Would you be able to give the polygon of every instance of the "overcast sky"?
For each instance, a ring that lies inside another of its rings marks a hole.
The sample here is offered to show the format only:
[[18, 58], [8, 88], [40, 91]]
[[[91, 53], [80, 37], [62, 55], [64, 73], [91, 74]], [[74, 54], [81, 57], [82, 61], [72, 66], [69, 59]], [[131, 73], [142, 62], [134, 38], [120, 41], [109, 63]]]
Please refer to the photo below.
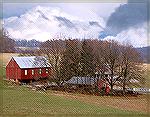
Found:
[[114, 13], [115, 8], [119, 7], [121, 4], [125, 4], [123, 3], [3, 3], [3, 17], [6, 18], [13, 16], [19, 16], [23, 14], [32, 8], [41, 5], [39, 6], [56, 7], [61, 8], [63, 11], [74, 15], [85, 17], [89, 17], [91, 15], [87, 13], [90, 12], [88, 11], [93, 12], [105, 18], [109, 18], [108, 17], [113, 11]]
[[[83, 36], [87, 38], [97, 38], [102, 37], [101, 39], [107, 40], [112, 39], [122, 42], [129, 41], [136, 47], [147, 46], [147, 24], [145, 19], [147, 14], [146, 9], [142, 9], [146, 6], [139, 4], [131, 5], [127, 3], [3, 3], [3, 15], [4, 27], [9, 33], [12, 38], [17, 39], [35, 39], [43, 41], [53, 38], [53, 36], [59, 33], [63, 34], [70, 37], [77, 38], [83, 38]], [[132, 8], [135, 12], [133, 15], [131, 11]], [[109, 27], [111, 31], [107, 30]], [[139, 14], [143, 15], [139, 17]], [[112, 34], [110, 33], [114, 30]], [[136, 23], [133, 22], [136, 21]]]

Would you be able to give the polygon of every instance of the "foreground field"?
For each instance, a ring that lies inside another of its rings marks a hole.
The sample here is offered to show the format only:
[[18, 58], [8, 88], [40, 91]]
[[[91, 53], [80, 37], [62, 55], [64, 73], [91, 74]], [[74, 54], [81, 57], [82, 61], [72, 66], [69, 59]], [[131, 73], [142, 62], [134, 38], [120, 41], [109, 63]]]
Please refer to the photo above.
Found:
[[121, 96], [122, 97], [118, 96], [119, 97], [115, 96], [93, 96], [89, 95], [68, 93], [60, 92], [56, 91], [58, 92], [52, 92], [50, 90], [51, 94], [58, 96], [63, 97], [70, 99], [74, 99], [79, 100], [83, 102], [90, 103], [95, 105], [111, 107], [118, 109], [132, 111], [134, 111], [146, 113], [148, 110], [148, 106], [147, 95], [140, 95], [136, 97], [132, 96], [125, 97]]
[[[100, 104], [101, 102], [98, 104], [91, 103], [91, 101], [88, 102], [80, 100], [77, 98], [72, 98], [58, 95], [59, 93], [50, 92], [44, 93], [46, 92], [38, 92], [32, 91], [24, 87], [16, 86], [11, 86], [4, 85], [2, 89], [2, 82], [1, 84], [1, 91], [3, 88], [3, 112], [2, 116], [7, 117], [26, 117], [24, 116], [31, 117], [48, 117], [52, 116], [57, 117], [67, 117], [65, 116], [72, 117], [86, 116], [93, 117], [100, 116], [119, 117], [138, 117], [138, 116], [142, 117], [146, 117], [147, 115], [143, 112], [129, 111], [121, 109], [114, 108], [106, 105]], [[92, 99], [92, 95], [90, 98], [87, 96], [86, 100], [87, 98], [91, 99]]]

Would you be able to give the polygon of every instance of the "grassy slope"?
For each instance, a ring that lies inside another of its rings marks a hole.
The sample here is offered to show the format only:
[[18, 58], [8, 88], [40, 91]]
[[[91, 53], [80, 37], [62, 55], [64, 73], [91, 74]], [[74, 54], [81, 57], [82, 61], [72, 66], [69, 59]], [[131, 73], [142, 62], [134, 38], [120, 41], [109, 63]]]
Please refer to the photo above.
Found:
[[141, 116], [139, 117], [144, 117], [147, 115], [136, 113], [138, 112], [133, 112], [125, 111], [117, 109], [109, 108], [111, 107], [98, 106], [90, 104], [76, 100], [72, 99], [69, 99], [62, 97], [51, 95], [52, 94], [48, 95], [46, 93], [42, 92], [35, 92], [30, 90], [23, 87], [18, 86], [13, 87], [9, 87], [6, 85], [5, 84], [2, 89], [2, 86], [2, 82], [0, 90], [4, 89], [3, 90], [3, 116], [8, 117], [23, 117], [25, 116], [32, 117], [36, 116], [37, 117], [62, 116], [73, 116], [77, 117], [80, 116], [90, 116], [88, 117], [100, 116], [100, 115], [104, 116], [119, 117], [136, 117]]

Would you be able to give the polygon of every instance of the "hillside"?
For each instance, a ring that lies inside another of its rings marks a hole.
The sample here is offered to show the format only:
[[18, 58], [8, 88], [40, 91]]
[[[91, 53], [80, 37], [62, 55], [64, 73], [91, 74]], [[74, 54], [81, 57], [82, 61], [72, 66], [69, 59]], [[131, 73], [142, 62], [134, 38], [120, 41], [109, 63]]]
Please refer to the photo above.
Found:
[[150, 63], [150, 46], [146, 46], [148, 47], [136, 48], [138, 52], [140, 52], [142, 57], [143, 57], [145, 63]]
[[15, 44], [17, 44], [14, 46], [19, 47], [39, 47], [41, 42], [34, 39], [30, 40], [23, 39], [21, 40], [15, 40]]
[[[3, 91], [3, 113], [0, 113], [0, 115], [4, 116], [13, 117], [26, 117], [24, 116], [31, 117], [51, 117], [49, 116], [58, 117], [81, 117], [79, 116], [85, 117], [89, 117], [108, 116], [115, 117], [146, 117], [145, 111], [146, 111], [145, 105], [145, 101], [146, 101], [144, 97], [134, 98], [134, 97], [129, 99], [127, 98], [122, 98], [104, 97], [90, 96], [74, 94], [70, 94], [58, 92], [51, 92], [53, 91], [45, 92], [40, 92], [32, 91], [22, 86], [8, 86], [6, 82], [5, 81], [2, 86], [2, 84], [0, 81], [0, 91], [4, 90]], [[108, 98], [110, 103], [106, 103]], [[134, 106], [137, 105], [138, 103], [138, 106]], [[125, 108], [128, 107], [130, 108]]]

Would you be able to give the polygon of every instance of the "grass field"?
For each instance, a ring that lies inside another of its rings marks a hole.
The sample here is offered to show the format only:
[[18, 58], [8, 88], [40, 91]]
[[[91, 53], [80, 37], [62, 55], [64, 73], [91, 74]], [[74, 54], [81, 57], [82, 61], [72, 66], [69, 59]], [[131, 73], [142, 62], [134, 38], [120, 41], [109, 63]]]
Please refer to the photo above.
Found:
[[0, 62], [0, 79], [3, 79], [5, 76], [5, 67], [4, 69], [3, 64], [1, 60]]
[[3, 63], [4, 62], [0, 61], [0, 79], [6, 78], [5, 77], [5, 66], [4, 68]]
[[145, 114], [141, 112], [134, 111], [130, 111], [119, 109], [113, 108], [105, 105], [98, 105], [90, 103], [76, 99], [71, 98], [67, 98], [63, 96], [59, 96], [55, 95], [52, 93], [38, 92], [32, 91], [24, 87], [18, 86], [10, 86], [12, 87], [5, 85], [4, 84], [2, 89], [2, 82], [1, 85], [1, 91], [3, 89], [3, 111], [2, 116], [7, 117], [48, 117], [52, 116], [57, 117], [77, 117], [81, 116], [94, 117], [102, 116], [117, 117], [146, 117], [146, 114]]

